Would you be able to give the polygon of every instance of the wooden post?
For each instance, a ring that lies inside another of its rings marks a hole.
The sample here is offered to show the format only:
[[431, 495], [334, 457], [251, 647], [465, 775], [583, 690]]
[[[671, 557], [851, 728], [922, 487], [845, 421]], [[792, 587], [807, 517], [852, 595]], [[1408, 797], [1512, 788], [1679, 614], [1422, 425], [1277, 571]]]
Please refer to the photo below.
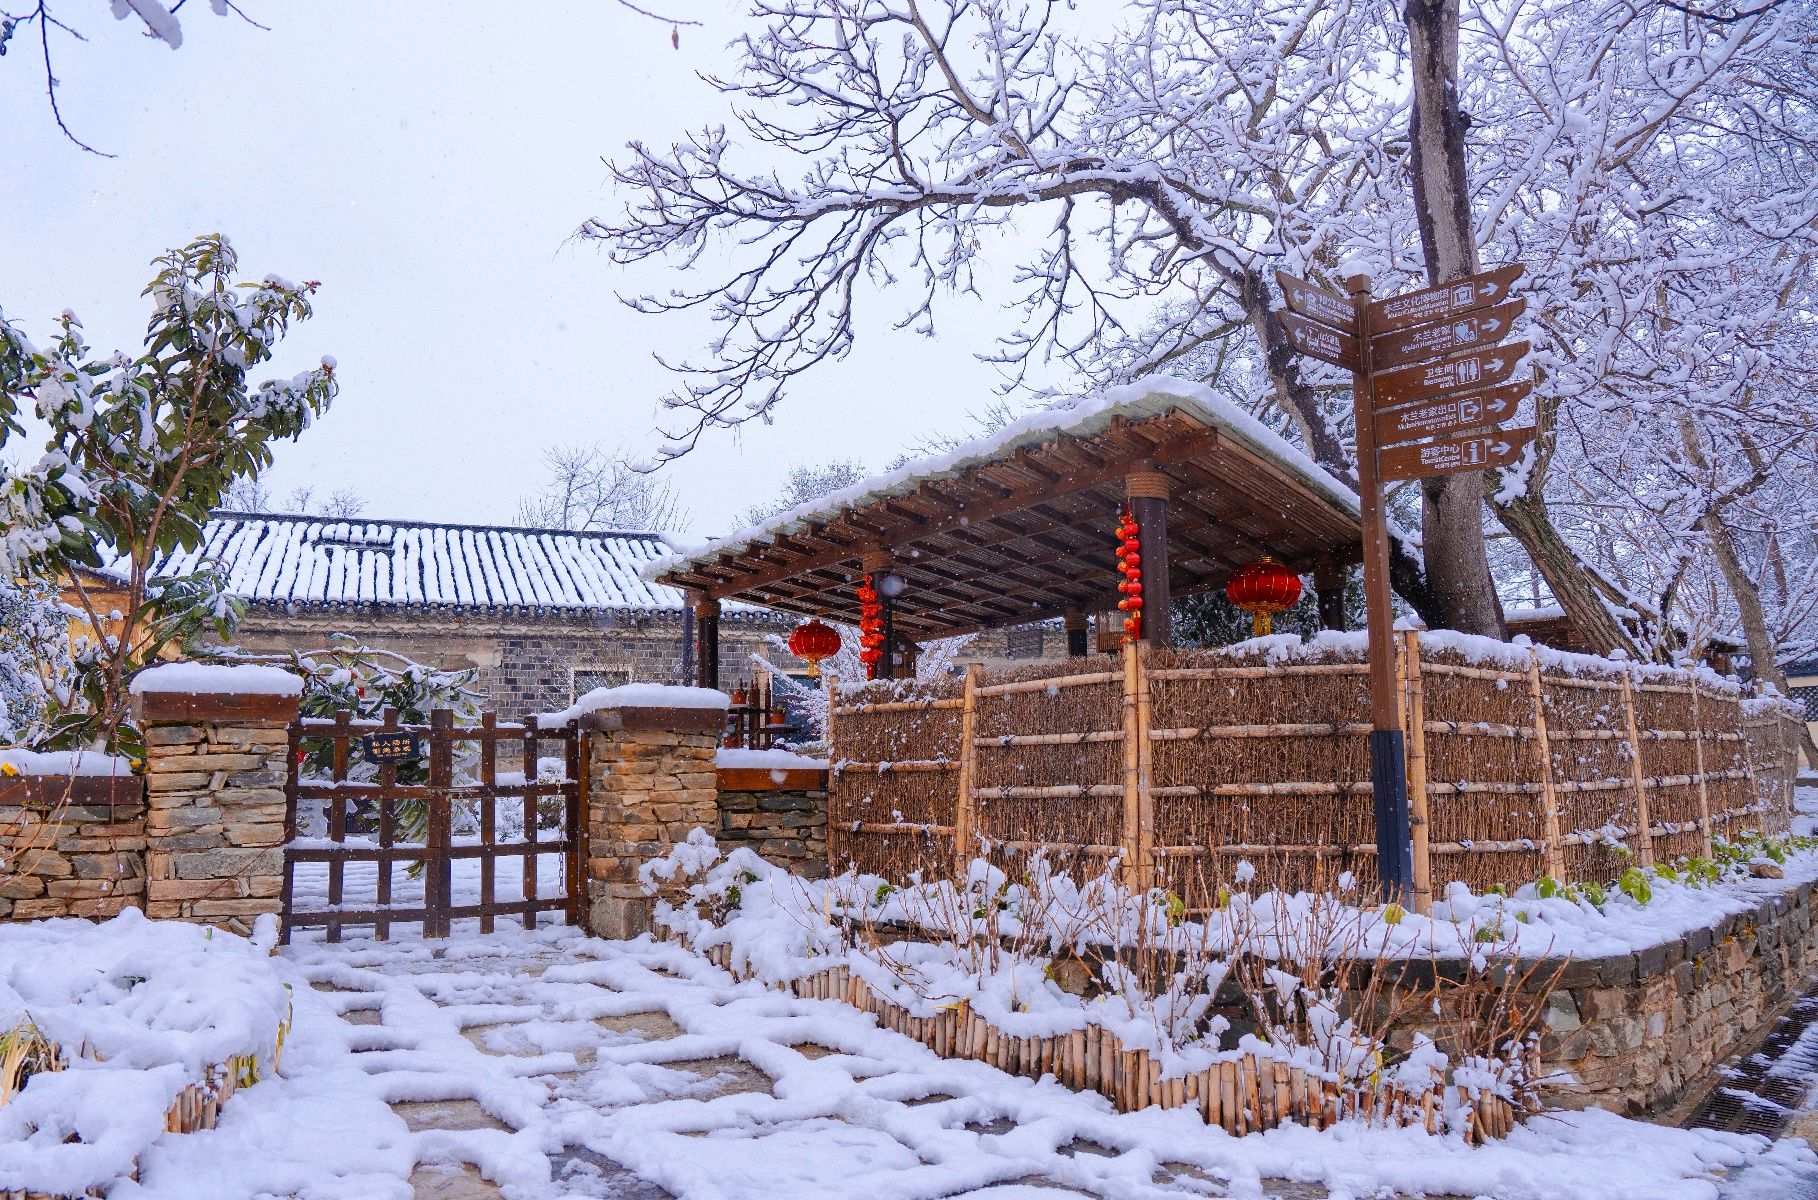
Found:
[[1699, 822], [1701, 834], [1703, 858], [1710, 859], [1713, 853], [1713, 842], [1703, 743], [1703, 732], [1698, 681], [1694, 677], [1691, 683], [1693, 722], [1692, 740], [1695, 754], [1700, 818]]
[[1167, 502], [1170, 481], [1165, 474], [1154, 470], [1136, 470], [1126, 476], [1126, 493], [1139, 530], [1138, 536], [1142, 589], [1141, 640], [1152, 646], [1172, 647], [1171, 616], [1171, 594], [1168, 557]]
[[718, 690], [720, 684], [719, 622], [721, 606], [718, 600], [709, 597], [699, 601], [694, 605], [697, 660], [696, 673], [697, 686]]
[[1151, 701], [1148, 662], [1150, 647], [1146, 641], [1135, 645], [1136, 687], [1136, 729], [1138, 752], [1137, 803], [1137, 837], [1136, 846], [1138, 886], [1146, 891], [1155, 886], [1154, 826], [1153, 813], [1153, 753]]
[[[444, 938], [450, 935], [449, 909], [452, 905], [452, 860], [449, 854], [452, 839], [450, 793], [453, 786], [453, 710], [438, 708], [430, 713], [429, 815], [426, 842], [425, 901], [430, 911], [424, 922], [426, 936]], [[528, 778], [534, 781], [534, 769]]]
[[1139, 865], [1141, 814], [1141, 751], [1139, 686], [1140, 664], [1137, 647], [1133, 641], [1126, 641], [1123, 647], [1123, 705], [1124, 805], [1121, 844], [1124, 857], [1123, 875], [1126, 885], [1133, 889], [1142, 888]]
[[1320, 627], [1326, 630], [1345, 631], [1348, 627], [1347, 598], [1348, 570], [1343, 564], [1323, 563], [1316, 567], [1314, 574], [1314, 587]]
[[1382, 893], [1386, 901], [1404, 900], [1412, 884], [1412, 858], [1401, 707], [1395, 689], [1393, 622], [1389, 575], [1389, 550], [1374, 432], [1375, 408], [1370, 319], [1371, 281], [1368, 275], [1354, 275], [1347, 283], [1355, 310], [1359, 360], [1353, 383], [1369, 653], [1372, 724], [1371, 757], [1375, 828]]
[[1625, 667], [1622, 678], [1622, 696], [1626, 725], [1626, 732], [1631, 751], [1631, 774], [1636, 801], [1636, 813], [1640, 865], [1645, 868], [1654, 866], [1651, 824], [1642, 760], [1642, 744], [1638, 734], [1631, 674], [1631, 670]]
[[1085, 657], [1089, 652], [1087, 622], [1085, 614], [1077, 609], [1067, 609], [1063, 615], [1063, 624], [1066, 634], [1068, 657]]
[[[824, 734], [829, 770], [827, 779], [829, 815], [832, 809], [832, 795], [838, 784], [836, 773], [840, 757], [837, 752], [835, 738], [837, 688], [831, 671], [822, 671], [827, 704]], [[830, 876], [837, 876], [843, 872], [835, 860], [835, 847], [838, 840], [830, 820], [826, 840], [827, 865]]]
[[1545, 843], [1544, 858], [1546, 873], [1557, 880], [1564, 881], [1564, 873], [1557, 797], [1554, 784], [1543, 697], [1543, 690], [1537, 650], [1530, 649], [1529, 681], [1533, 710], [1533, 723], [1542, 794]]
[[1407, 745], [1406, 763], [1414, 911], [1421, 915], [1430, 914], [1432, 897], [1427, 777], [1424, 723], [1424, 694], [1418, 630], [1405, 630], [1403, 634], [1402, 668], [1406, 709]]
[[979, 663], [970, 663], [966, 666], [963, 684], [960, 729], [960, 751], [954, 829], [954, 881], [963, 885], [973, 850], [974, 804], [976, 757], [976, 691], [983, 668]]

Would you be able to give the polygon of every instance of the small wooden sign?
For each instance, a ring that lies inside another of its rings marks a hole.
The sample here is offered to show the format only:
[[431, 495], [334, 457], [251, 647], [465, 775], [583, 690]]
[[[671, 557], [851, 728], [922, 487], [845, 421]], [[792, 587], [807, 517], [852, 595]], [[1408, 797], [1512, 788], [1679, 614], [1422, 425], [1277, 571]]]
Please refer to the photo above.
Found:
[[1465, 393], [1377, 413], [1375, 423], [1377, 443], [1381, 447], [1444, 434], [1460, 429], [1497, 424], [1514, 416], [1520, 403], [1532, 390], [1533, 381], [1522, 381], [1477, 392]]
[[1352, 371], [1358, 370], [1360, 363], [1358, 341], [1353, 335], [1340, 332], [1325, 325], [1290, 313], [1282, 313], [1279, 317], [1290, 342], [1296, 349], [1315, 358]]
[[1438, 356], [1494, 343], [1508, 336], [1514, 321], [1526, 309], [1527, 300], [1522, 298], [1449, 320], [1384, 334], [1373, 339], [1371, 362], [1374, 369], [1379, 371]]
[[1399, 446], [1381, 451], [1379, 457], [1381, 477], [1385, 482], [1500, 468], [1512, 464], [1535, 435], [1533, 426], [1520, 429]]
[[361, 743], [363, 752], [367, 760], [382, 763], [393, 763], [418, 760], [420, 753], [420, 739], [417, 733], [404, 730], [391, 730], [364, 734]]
[[1497, 385], [1508, 381], [1530, 350], [1530, 343], [1524, 341], [1468, 352], [1431, 363], [1386, 372], [1374, 378], [1374, 406], [1376, 411], [1442, 396], [1448, 393]]
[[1276, 276], [1278, 284], [1290, 309], [1322, 324], [1349, 332], [1356, 327], [1356, 308], [1351, 300], [1304, 280], [1277, 270]]
[[1512, 264], [1447, 284], [1372, 302], [1369, 309], [1369, 326], [1373, 334], [1449, 319], [1504, 300], [1510, 285], [1526, 270], [1524, 264]]

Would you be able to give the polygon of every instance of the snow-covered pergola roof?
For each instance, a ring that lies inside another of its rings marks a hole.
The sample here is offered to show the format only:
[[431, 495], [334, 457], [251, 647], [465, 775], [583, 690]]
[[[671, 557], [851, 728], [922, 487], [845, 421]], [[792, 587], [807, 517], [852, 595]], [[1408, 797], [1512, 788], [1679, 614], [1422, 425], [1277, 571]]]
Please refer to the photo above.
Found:
[[1169, 477], [1168, 530], [1171, 592], [1179, 596], [1222, 585], [1230, 571], [1267, 554], [1303, 573], [1360, 559], [1360, 526], [1356, 494], [1278, 436], [1197, 384], [1154, 378], [1028, 415], [984, 438], [865, 481], [720, 540], [661, 558], [645, 569], [645, 578], [709, 597], [852, 621], [857, 611], [856, 587], [865, 555], [886, 552], [909, 586], [894, 605], [897, 628], [919, 640], [1115, 606], [1114, 527], [1132, 471], [1158, 471]]

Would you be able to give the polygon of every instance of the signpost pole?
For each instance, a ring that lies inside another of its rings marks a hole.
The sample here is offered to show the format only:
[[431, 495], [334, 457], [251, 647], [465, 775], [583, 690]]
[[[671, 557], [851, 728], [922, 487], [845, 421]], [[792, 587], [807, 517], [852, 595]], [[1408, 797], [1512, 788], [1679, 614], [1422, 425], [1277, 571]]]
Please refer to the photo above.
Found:
[[1412, 884], [1412, 856], [1401, 707], [1398, 703], [1389, 574], [1389, 550], [1376, 443], [1370, 319], [1371, 279], [1361, 274], [1347, 281], [1354, 306], [1359, 357], [1353, 380], [1361, 518], [1362, 522], [1372, 725], [1370, 752], [1379, 877], [1384, 901], [1406, 903]]

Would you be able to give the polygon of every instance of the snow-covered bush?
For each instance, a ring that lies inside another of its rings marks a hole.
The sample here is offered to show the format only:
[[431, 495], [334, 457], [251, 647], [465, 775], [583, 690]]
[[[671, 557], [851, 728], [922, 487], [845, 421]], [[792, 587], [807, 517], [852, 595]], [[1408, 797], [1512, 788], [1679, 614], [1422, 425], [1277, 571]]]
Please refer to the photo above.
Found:
[[74, 680], [68, 627], [69, 610], [58, 601], [54, 589], [40, 579], [11, 580], [0, 574], [0, 743], [35, 745], [46, 739], [47, 720], [60, 698], [67, 697]]
[[73, 919], [0, 925], [0, 1031], [14, 1031], [16, 1047], [36, 1042], [39, 1060], [15, 1096], [0, 1096], [0, 1190], [82, 1195], [130, 1173], [140, 1152], [165, 1131], [169, 1107], [188, 1086], [217, 1086], [225, 1076], [244, 1087], [275, 1071], [290, 1017], [290, 994], [267, 957], [276, 922], [264, 917], [253, 941], [186, 923], [149, 921], [133, 908], [102, 924]]

